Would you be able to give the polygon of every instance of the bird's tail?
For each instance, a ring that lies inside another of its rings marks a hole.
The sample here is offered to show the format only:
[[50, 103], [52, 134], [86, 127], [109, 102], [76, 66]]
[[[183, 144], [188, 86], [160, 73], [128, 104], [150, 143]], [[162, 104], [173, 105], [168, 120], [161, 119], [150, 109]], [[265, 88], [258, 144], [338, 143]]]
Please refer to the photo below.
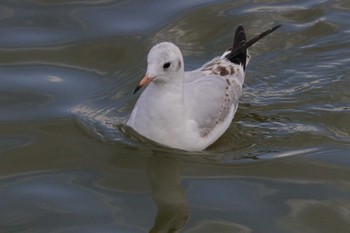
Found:
[[230, 53], [225, 56], [225, 58], [236, 64], [238, 64], [242, 65], [244, 70], [247, 64], [247, 48], [249, 47], [267, 35], [271, 33], [280, 27], [282, 26], [280, 25], [274, 26], [274, 27], [260, 34], [252, 39], [248, 41], [246, 41], [246, 37], [243, 26], [239, 25], [236, 30], [232, 48]]

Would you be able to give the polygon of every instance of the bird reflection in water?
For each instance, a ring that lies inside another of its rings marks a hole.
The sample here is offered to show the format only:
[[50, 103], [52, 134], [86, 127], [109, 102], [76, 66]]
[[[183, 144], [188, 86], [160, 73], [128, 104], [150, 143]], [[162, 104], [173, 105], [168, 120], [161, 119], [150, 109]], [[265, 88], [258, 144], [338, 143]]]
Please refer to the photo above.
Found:
[[187, 201], [184, 189], [181, 183], [181, 179], [178, 165], [178, 161], [174, 158], [166, 155], [162, 152], [154, 151], [152, 156], [148, 160], [147, 172], [152, 191], [152, 195], [158, 209], [154, 225], [149, 232], [152, 233], [172, 233], [179, 232], [186, 222], [189, 216], [188, 202]]

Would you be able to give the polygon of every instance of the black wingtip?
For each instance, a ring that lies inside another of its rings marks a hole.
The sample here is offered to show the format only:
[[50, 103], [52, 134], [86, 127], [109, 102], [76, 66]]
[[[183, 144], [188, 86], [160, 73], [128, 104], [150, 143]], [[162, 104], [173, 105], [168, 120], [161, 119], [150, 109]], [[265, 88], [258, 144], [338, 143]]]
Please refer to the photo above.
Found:
[[283, 24], [278, 24], [280, 25], [277, 25], [270, 29], [273, 31], [281, 27], [282, 25]]
[[[246, 49], [244, 49], [246, 42], [246, 37], [244, 29], [242, 25], [239, 25], [236, 30], [235, 33], [232, 50], [231, 49], [231, 53], [226, 56], [227, 59], [236, 64], [240, 64], [242, 65], [244, 70], [245, 70], [246, 62], [247, 53], [246, 55]], [[231, 55], [235, 54], [234, 55], [234, 56]]]
[[236, 64], [242, 64], [244, 69], [245, 69], [246, 63], [246, 50], [252, 45], [258, 41], [274, 31], [282, 26], [283, 25], [279, 24], [260, 34], [247, 42], [245, 36], [244, 29], [241, 24], [237, 27], [234, 40], [233, 47], [230, 54], [229, 54], [225, 57], [232, 62]]
[[280, 23], [279, 25], [277, 25], [267, 30], [250, 40], [246, 43], [246, 48], [250, 47], [252, 45], [261, 39], [268, 35], [282, 26]]

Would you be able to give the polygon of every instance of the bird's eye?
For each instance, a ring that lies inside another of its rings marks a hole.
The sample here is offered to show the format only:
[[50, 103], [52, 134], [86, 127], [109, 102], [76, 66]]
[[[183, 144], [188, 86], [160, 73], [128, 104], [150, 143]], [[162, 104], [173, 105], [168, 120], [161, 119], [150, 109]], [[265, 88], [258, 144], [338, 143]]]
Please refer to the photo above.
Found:
[[171, 63], [169, 62], [165, 63], [164, 62], [163, 68], [166, 69], [170, 67]]

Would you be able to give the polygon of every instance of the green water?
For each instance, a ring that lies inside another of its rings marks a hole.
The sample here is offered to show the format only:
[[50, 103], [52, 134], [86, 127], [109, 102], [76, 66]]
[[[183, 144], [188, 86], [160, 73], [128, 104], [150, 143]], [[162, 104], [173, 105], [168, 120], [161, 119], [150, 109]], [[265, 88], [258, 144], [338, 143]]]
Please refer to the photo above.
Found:
[[[0, 6], [0, 233], [13, 233], [167, 232], [204, 233], [238, 232], [277, 233], [350, 232], [350, 57], [350, 5], [348, 1], [172, 1], [117, 1], [107, 0], [93, 1], [3, 0]], [[151, 46], [161, 41], [172, 41], [180, 47], [183, 53], [187, 69], [193, 69], [221, 53], [231, 45], [235, 28], [240, 24], [244, 25], [249, 39], [276, 24], [284, 25], [250, 49], [252, 59], [248, 67], [242, 96], [236, 116], [227, 132], [213, 145], [202, 153], [189, 153], [162, 148], [140, 138], [124, 126], [138, 96], [131, 93], [146, 71], [146, 56]]]

